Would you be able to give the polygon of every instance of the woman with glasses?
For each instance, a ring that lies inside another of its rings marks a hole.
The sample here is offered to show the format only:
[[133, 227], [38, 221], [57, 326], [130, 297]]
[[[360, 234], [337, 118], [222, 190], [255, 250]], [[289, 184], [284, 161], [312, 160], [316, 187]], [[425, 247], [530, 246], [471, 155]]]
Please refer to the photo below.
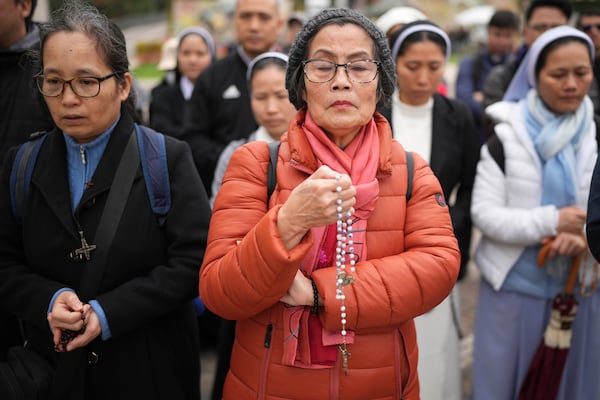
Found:
[[[471, 194], [477, 161], [479, 157], [479, 143], [476, 129], [470, 111], [462, 101], [450, 99], [435, 92], [442, 79], [451, 49], [451, 43], [446, 33], [433, 23], [426, 21], [418, 21], [409, 24], [393, 35], [390, 42], [397, 75], [397, 88], [392, 97], [391, 105], [381, 110], [383, 115], [390, 121], [394, 138], [400, 142], [405, 149], [416, 152], [425, 159], [440, 182], [445, 198], [451, 199], [449, 207], [455, 234], [461, 251], [461, 267], [458, 280], [465, 276], [469, 259], [472, 225], [470, 216]], [[461, 390], [459, 344], [460, 329], [458, 287], [448, 297], [434, 309], [415, 320], [419, 349], [419, 373], [422, 385], [421, 398], [425, 400], [442, 399], [461, 399]]]
[[[202, 260], [210, 212], [208, 200], [186, 144], [170, 137], [163, 138], [166, 169], [158, 171], [167, 174], [171, 203], [168, 213], [160, 218], [151, 206], [145, 166], [161, 166], [149, 159], [147, 148], [137, 143], [139, 126], [134, 121], [132, 88], [124, 36], [117, 26], [91, 6], [69, 0], [43, 28], [41, 43], [41, 72], [35, 79], [52, 115], [56, 127], [45, 135], [37, 153], [19, 219], [13, 213], [14, 201], [11, 197], [11, 180], [15, 178], [13, 163], [18, 149], [8, 152], [0, 177], [0, 302], [22, 320], [28, 347], [45, 358], [56, 370], [50, 393], [52, 399], [198, 399], [200, 374], [198, 332], [192, 301], [198, 292], [198, 270]], [[129, 160], [135, 160], [126, 168], [132, 183], [122, 186], [115, 182], [122, 176], [121, 169]], [[113, 233], [103, 234], [106, 220], [116, 219]], [[114, 208], [123, 209], [120, 219], [116, 218]], [[112, 203], [115, 196], [123, 198]]]
[[240, 147], [232, 156], [213, 209], [207, 249], [200, 276], [200, 293], [208, 308], [224, 318], [238, 320], [230, 367], [223, 391], [223, 399], [275, 398], [284, 399], [419, 399], [416, 337], [413, 319], [441, 302], [449, 294], [458, 273], [460, 255], [440, 184], [419, 154], [412, 154], [412, 164], [401, 145], [393, 139], [388, 121], [375, 110], [391, 96], [395, 82], [394, 65], [383, 33], [367, 18], [351, 9], [325, 9], [307, 22], [290, 49], [286, 80], [290, 100], [298, 110], [281, 139], [276, 168], [278, 181], [267, 204], [268, 145], [256, 141]]

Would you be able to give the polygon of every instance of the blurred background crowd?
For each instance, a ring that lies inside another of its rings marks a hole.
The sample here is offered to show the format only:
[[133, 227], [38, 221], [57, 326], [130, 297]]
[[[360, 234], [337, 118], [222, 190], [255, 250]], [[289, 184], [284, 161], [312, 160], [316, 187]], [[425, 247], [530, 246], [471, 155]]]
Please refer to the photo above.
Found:
[[[535, 39], [551, 28], [561, 25], [570, 25], [589, 36], [598, 53], [600, 46], [600, 3], [593, 1], [579, 1], [469, 0], [400, 1], [396, 0], [280, 0], [281, 24], [265, 16], [264, 27], [273, 24], [271, 28], [252, 28], [266, 37], [272, 35], [269, 43], [253, 43], [253, 32], [244, 36], [235, 0], [163, 0], [141, 1], [96, 0], [91, 2], [119, 25], [126, 37], [128, 54], [137, 95], [137, 110], [143, 123], [165, 134], [186, 140], [191, 146], [195, 162], [209, 196], [213, 201], [220, 184], [216, 167], [225, 168], [233, 150], [247, 141], [258, 140], [273, 141], [286, 131], [287, 122], [294, 111], [288, 104], [283, 72], [288, 58], [281, 58], [279, 75], [270, 73], [270, 81], [260, 84], [260, 67], [246, 75], [247, 64], [266, 51], [287, 54], [296, 34], [311, 17], [326, 7], [352, 8], [369, 17], [386, 35], [391, 47], [398, 39], [398, 28], [422, 19], [432, 21], [446, 34], [449, 42], [443, 44], [439, 57], [447, 62], [430, 81], [437, 83], [435, 95], [429, 93], [424, 102], [408, 95], [412, 80], [399, 73], [398, 84], [403, 90], [398, 93], [401, 106], [433, 105], [434, 120], [440, 104], [450, 108], [442, 114], [457, 113], [453, 121], [465, 121], [464, 135], [472, 134], [471, 147], [453, 155], [453, 160], [472, 160], [462, 181], [448, 183], [448, 193], [460, 186], [465, 193], [465, 214], [469, 214], [470, 200], [479, 148], [491, 135], [495, 121], [487, 120], [483, 110], [491, 104], [501, 100], [513, 76]], [[463, 343], [471, 339], [475, 294], [471, 293], [470, 297], [449, 295], [447, 305], [453, 334]], [[230, 332], [210, 310], [204, 310], [199, 317], [201, 344], [207, 354], [214, 354], [224, 339]], [[471, 238], [472, 227], [470, 219], [462, 228], [463, 238], [453, 214], [454, 226], [463, 254], [460, 278], [468, 286], [469, 254], [476, 244]], [[393, 116], [397, 109], [380, 110], [392, 123], [412, 123], [432, 136], [431, 149], [436, 147], [435, 128], [420, 126], [407, 115]], [[32, 21], [43, 22], [62, 4], [60, 0], [39, 0]], [[443, 171], [447, 169], [432, 149], [428, 161], [444, 187]], [[272, 111], [260, 105], [262, 93], [286, 100]], [[210, 382], [202, 386], [209, 389], [216, 373], [216, 387], [226, 365], [202, 370], [210, 374]], [[594, 105], [594, 115], [599, 114], [598, 85], [595, 80], [588, 93]], [[394, 137], [407, 147], [422, 145], [394, 131]], [[0, 137], [0, 147], [4, 151], [12, 142]], [[469, 399], [470, 388], [464, 387], [457, 392]], [[397, 48], [393, 57], [403, 58], [405, 49]], [[597, 57], [593, 68], [596, 73], [600, 64]], [[472, 306], [465, 318], [465, 304]], [[237, 4], [250, 3], [255, 0], [240, 0]], [[423, 398], [431, 400], [436, 396], [424, 394]], [[530, 6], [535, 2], [542, 4], [538, 9]], [[0, 48], [11, 48], [4, 40]], [[279, 112], [278, 124], [271, 123]], [[7, 34], [0, 28], [0, 39]], [[461, 193], [451, 195], [460, 199]]]

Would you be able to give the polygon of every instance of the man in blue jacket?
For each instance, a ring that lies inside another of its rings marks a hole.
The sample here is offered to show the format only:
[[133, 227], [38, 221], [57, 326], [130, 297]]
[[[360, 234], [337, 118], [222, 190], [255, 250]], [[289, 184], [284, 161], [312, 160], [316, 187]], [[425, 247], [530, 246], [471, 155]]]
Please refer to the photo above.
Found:
[[471, 57], [464, 57], [460, 63], [456, 83], [456, 97], [462, 100], [469, 106], [477, 127], [481, 144], [485, 138], [482, 126], [483, 98], [483, 84], [492, 68], [505, 62], [512, 52], [513, 45], [518, 27], [518, 17], [510, 10], [498, 10], [492, 16], [487, 26], [487, 44]]

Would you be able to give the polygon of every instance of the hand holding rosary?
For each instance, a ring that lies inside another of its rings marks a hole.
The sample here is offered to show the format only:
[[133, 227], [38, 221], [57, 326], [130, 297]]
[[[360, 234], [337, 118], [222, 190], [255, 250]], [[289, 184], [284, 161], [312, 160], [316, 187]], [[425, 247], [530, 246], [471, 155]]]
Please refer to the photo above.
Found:
[[80, 312], [81, 312], [81, 319], [83, 323], [82, 328], [78, 330], [61, 329], [61, 334], [59, 340], [59, 344], [55, 345], [54, 350], [58, 352], [67, 352], [67, 345], [76, 337], [84, 333], [86, 329], [86, 321], [85, 310], [83, 307]]

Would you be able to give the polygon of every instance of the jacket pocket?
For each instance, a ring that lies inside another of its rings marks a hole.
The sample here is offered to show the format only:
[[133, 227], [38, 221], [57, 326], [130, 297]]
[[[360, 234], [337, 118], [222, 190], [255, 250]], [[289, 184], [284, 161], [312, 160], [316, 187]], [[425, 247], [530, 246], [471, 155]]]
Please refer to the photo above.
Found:
[[399, 385], [397, 392], [401, 394], [400, 399], [402, 400], [406, 394], [408, 386], [413, 379], [415, 372], [411, 366], [409, 354], [405, 336], [401, 329], [397, 328], [395, 331], [395, 339], [394, 341], [395, 345], [396, 381]]

